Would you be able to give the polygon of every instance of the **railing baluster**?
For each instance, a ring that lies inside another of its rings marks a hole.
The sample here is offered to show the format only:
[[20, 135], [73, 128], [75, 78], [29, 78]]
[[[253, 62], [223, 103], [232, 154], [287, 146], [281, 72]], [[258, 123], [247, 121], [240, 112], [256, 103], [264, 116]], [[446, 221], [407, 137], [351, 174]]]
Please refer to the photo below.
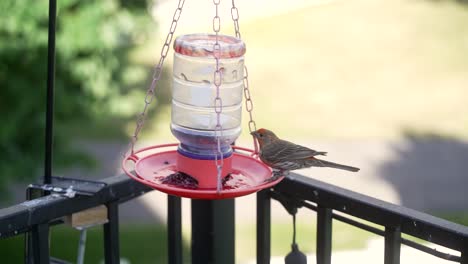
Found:
[[385, 230], [385, 247], [384, 260], [384, 264], [398, 264], [400, 263], [400, 259], [401, 237], [401, 232], [400, 227], [386, 227]]
[[332, 209], [324, 207], [319, 204], [317, 208], [317, 239], [316, 243], [317, 243], [316, 247], [317, 255], [317, 264], [331, 264], [332, 239]]
[[31, 234], [32, 241], [32, 245], [31, 249], [33, 258], [33, 264], [49, 264], [50, 260], [49, 243], [49, 227], [48, 223], [43, 223], [45, 224], [40, 224], [33, 226]]
[[105, 262], [107, 264], [116, 264], [120, 263], [119, 248], [119, 232], [118, 217], [119, 219], [118, 210], [118, 203], [116, 200], [115, 202], [111, 202], [107, 204], [108, 216], [108, 222], [104, 226], [104, 240]]
[[269, 264], [270, 262], [271, 248], [270, 250], [271, 214], [271, 202], [269, 193], [269, 189], [257, 192], [257, 235], [257, 264]]
[[168, 217], [167, 221], [168, 235], [168, 264], [182, 264], [183, 255], [182, 248], [182, 244], [181, 209], [181, 198], [176, 196], [168, 195]]
[[462, 250], [461, 255], [461, 262], [459, 263], [464, 264], [468, 264], [468, 242], [466, 243], [465, 244], [465, 248]]

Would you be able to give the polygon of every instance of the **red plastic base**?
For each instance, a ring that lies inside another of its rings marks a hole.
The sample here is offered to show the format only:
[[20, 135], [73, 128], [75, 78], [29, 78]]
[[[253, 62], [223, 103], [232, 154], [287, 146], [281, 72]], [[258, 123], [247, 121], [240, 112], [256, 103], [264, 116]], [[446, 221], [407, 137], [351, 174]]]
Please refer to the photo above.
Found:
[[[198, 187], [202, 189], [208, 189], [217, 187], [217, 168], [214, 160], [202, 160], [190, 158], [183, 155], [177, 152], [176, 165], [178, 171], [185, 173], [195, 178], [198, 182]], [[223, 178], [232, 173], [232, 163], [233, 155], [223, 160], [223, 165], [221, 174]]]
[[[178, 154], [175, 149], [179, 144], [168, 144], [164, 145], [154, 146], [135, 151], [134, 155], [126, 157], [122, 163], [122, 168], [129, 177], [153, 188], [169, 194], [188, 198], [201, 199], [221, 199], [232, 198], [247, 195], [263, 189], [271, 187], [281, 181], [285, 177], [281, 177], [272, 181], [268, 181], [272, 175], [271, 169], [256, 158], [253, 151], [249, 149], [234, 146], [235, 153], [232, 156], [232, 170], [228, 178], [224, 181], [222, 190], [218, 193], [216, 188], [195, 188], [191, 186], [166, 183], [167, 177], [179, 173], [177, 165], [177, 158]], [[134, 162], [134, 171], [129, 170], [126, 165], [131, 162]], [[161, 151], [162, 148], [172, 148], [172, 150]], [[211, 177], [217, 178], [216, 174]], [[158, 150], [162, 152], [154, 152]], [[151, 151], [154, 153], [146, 153]]]

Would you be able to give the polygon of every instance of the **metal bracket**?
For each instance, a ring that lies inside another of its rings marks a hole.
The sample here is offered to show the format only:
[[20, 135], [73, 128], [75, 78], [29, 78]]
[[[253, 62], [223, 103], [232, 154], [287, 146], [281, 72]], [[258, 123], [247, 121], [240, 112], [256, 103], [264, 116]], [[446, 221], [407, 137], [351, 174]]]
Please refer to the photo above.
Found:
[[290, 196], [288, 196], [282, 193], [277, 192], [273, 190], [269, 193], [271, 197], [272, 198], [280, 202], [287, 211], [289, 214], [294, 215], [297, 213], [298, 208], [302, 208], [302, 201], [301, 201]]
[[[60, 177], [52, 177], [52, 184], [30, 184], [27, 189], [27, 200], [32, 199], [32, 191], [48, 192], [52, 195], [58, 195], [70, 198], [77, 196], [75, 195], [87, 196], [91, 196], [95, 194], [105, 187], [107, 184], [102, 182]], [[82, 229], [97, 225], [100, 225], [108, 222], [107, 213], [107, 207], [103, 204], [98, 206], [74, 213], [63, 218], [63, 221], [73, 227], [78, 229]]]
[[52, 184], [30, 184], [27, 189], [28, 194], [32, 190], [39, 190], [53, 193], [62, 195], [67, 197], [72, 198], [76, 195], [91, 196], [98, 192], [107, 185], [106, 183], [95, 181], [86, 180], [61, 177], [52, 177]]

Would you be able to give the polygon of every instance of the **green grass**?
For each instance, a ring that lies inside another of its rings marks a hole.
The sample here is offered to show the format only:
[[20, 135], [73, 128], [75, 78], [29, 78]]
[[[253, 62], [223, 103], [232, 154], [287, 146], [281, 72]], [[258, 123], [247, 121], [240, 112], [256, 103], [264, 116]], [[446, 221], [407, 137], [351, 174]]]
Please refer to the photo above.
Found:
[[[130, 263], [167, 263], [167, 238], [164, 226], [152, 225], [124, 225], [120, 227], [120, 256], [130, 261]], [[76, 258], [79, 236], [79, 231], [65, 226], [52, 227], [51, 234], [51, 242], [50, 244], [51, 256], [76, 263]], [[97, 264], [101, 263], [104, 258], [103, 245], [103, 232], [101, 227], [96, 227], [88, 230], [87, 237], [87, 243], [84, 263]], [[2, 257], [2, 263], [23, 263], [23, 247], [24, 243], [23, 236], [19, 236], [7, 239], [0, 240], [0, 254]]]
[[436, 213], [435, 215], [446, 220], [456, 223], [461, 225], [468, 226], [468, 212], [446, 212], [442, 213]]

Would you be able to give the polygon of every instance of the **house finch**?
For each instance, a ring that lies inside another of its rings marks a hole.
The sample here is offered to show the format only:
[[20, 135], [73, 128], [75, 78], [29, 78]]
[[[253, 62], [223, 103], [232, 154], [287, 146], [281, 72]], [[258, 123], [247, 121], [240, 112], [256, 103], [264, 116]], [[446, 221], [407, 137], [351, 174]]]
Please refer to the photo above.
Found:
[[273, 178], [277, 178], [281, 175], [286, 174], [290, 171], [314, 166], [315, 167], [327, 167], [351, 171], [355, 172], [359, 171], [359, 168], [349, 166], [318, 159], [314, 156], [324, 155], [328, 152], [321, 152], [280, 139], [271, 131], [262, 128], [251, 133], [258, 142], [260, 149], [259, 156], [262, 161], [276, 171]]

